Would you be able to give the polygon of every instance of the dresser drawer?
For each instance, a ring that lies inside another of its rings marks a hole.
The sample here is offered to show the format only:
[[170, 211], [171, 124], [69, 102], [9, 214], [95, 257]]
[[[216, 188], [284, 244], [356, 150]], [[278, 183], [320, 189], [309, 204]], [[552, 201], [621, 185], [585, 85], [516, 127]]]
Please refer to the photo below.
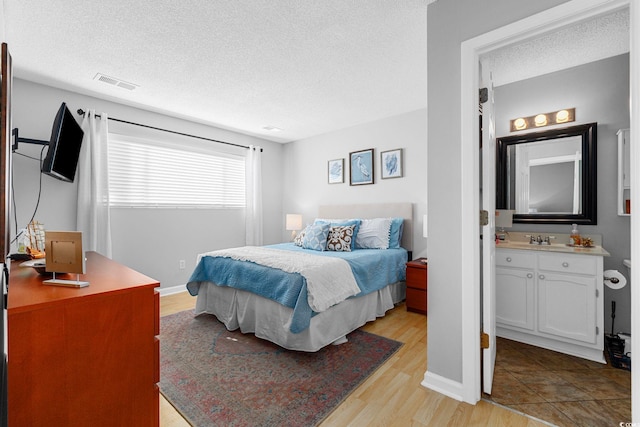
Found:
[[505, 267], [528, 268], [535, 268], [535, 255], [531, 253], [524, 251], [507, 251], [497, 250], [496, 253], [496, 265]]
[[540, 254], [538, 259], [539, 265], [539, 269], [549, 271], [586, 275], [595, 275], [597, 272], [597, 267], [596, 258], [589, 256], [584, 256], [580, 255], [574, 256], [564, 255], [555, 253], [557, 254]]

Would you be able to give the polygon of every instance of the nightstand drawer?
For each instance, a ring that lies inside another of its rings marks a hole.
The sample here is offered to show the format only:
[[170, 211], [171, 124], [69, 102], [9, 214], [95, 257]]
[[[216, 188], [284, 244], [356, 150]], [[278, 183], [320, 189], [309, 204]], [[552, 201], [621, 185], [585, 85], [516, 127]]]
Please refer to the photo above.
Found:
[[406, 305], [407, 311], [418, 312], [416, 313], [427, 314], [427, 295], [425, 290], [421, 290], [417, 289], [407, 288], [406, 291]]
[[410, 267], [407, 267], [406, 272], [406, 280], [407, 288], [412, 288], [424, 290], [426, 291], [427, 287], [426, 269], [422, 269]]

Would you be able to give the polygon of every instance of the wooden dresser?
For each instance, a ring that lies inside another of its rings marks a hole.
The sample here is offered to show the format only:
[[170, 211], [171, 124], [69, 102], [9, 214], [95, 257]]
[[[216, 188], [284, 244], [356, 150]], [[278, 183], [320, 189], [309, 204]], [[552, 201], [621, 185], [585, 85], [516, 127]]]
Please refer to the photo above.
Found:
[[427, 259], [421, 258], [416, 260], [411, 261], [406, 264], [406, 305], [407, 311], [418, 312], [416, 313], [427, 314]]
[[89, 281], [90, 285], [82, 289], [43, 285], [43, 278], [34, 269], [21, 267], [18, 262], [12, 262], [8, 295], [8, 419], [9, 426], [159, 426], [159, 420], [159, 314], [159, 295], [155, 289], [160, 284], [152, 279], [94, 252], [87, 252], [86, 274], [80, 276], [81, 280]]

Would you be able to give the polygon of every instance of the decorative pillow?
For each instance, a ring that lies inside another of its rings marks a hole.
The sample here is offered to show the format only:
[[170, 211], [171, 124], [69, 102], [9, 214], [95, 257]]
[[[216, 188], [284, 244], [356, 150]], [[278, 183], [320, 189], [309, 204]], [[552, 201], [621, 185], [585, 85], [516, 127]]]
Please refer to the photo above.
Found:
[[328, 234], [330, 228], [330, 224], [326, 223], [321, 223], [315, 224], [309, 226], [305, 229], [305, 233], [302, 240], [302, 247], [306, 249], [310, 249], [320, 251], [324, 251], [326, 247]]
[[391, 223], [391, 219], [387, 218], [378, 218], [374, 219], [362, 219], [359, 230], [356, 236], [355, 248], [363, 249], [387, 249], [389, 246], [389, 238]]
[[300, 246], [301, 247], [303, 243], [303, 239], [309, 227], [309, 225], [306, 226], [308, 227], [306, 227], [296, 235], [293, 242], [296, 246]]
[[355, 225], [351, 225], [347, 226], [331, 226], [328, 236], [327, 241], [327, 250], [332, 251], [351, 251], [352, 244], [354, 233]]
[[396, 217], [398, 218], [391, 218], [391, 222], [389, 238], [389, 249], [401, 248], [401, 244], [403, 228], [403, 222], [404, 222], [403, 218]]
[[337, 226], [348, 226], [355, 225], [351, 242], [351, 250], [355, 249], [355, 242], [359, 229], [362, 220], [356, 219], [351, 219], [347, 220], [343, 219], [321, 219], [317, 218], [314, 223], [329, 223], [332, 227]]

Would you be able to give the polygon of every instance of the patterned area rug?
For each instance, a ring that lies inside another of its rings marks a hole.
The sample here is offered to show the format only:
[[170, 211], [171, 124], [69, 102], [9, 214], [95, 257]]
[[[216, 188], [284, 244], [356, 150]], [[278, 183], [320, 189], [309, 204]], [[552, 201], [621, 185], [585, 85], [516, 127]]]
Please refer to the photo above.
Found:
[[193, 426], [316, 426], [361, 383], [399, 349], [402, 343], [358, 330], [349, 334], [347, 343], [335, 346], [331, 345], [315, 353], [290, 351], [250, 334], [243, 334], [237, 331], [230, 332], [213, 316], [205, 315], [194, 318], [193, 311], [188, 310], [161, 318], [161, 375], [160, 390], [167, 399]]

